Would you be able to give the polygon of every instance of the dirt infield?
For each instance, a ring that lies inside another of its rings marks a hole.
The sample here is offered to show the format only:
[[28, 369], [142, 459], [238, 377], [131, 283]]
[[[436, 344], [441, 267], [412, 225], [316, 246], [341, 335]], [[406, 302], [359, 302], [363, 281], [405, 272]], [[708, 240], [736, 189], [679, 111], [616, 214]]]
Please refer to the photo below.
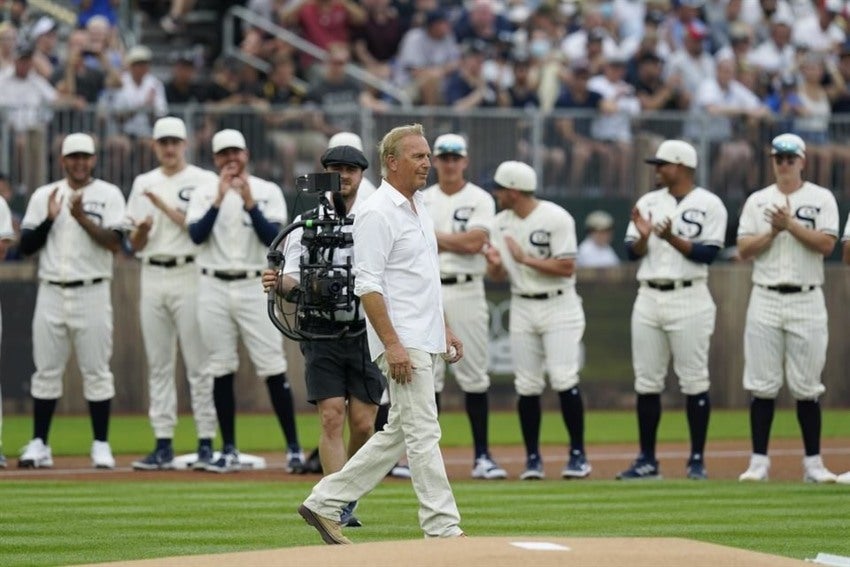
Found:
[[808, 565], [803, 561], [678, 538], [525, 538], [521, 536], [506, 538], [457, 538], [449, 540], [421, 540], [369, 543], [346, 546], [316, 546], [211, 555], [190, 556], [111, 563], [102, 565], [137, 567], [164, 567], [178, 564], [184, 567], [230, 566], [331, 565], [345, 565], [349, 567], [373, 567], [381, 564], [381, 558], [392, 558], [391, 564], [409, 567], [453, 567], [459, 565], [498, 567], [503, 566], [532, 565], [536, 567], [605, 567], [625, 565], [632, 567], [736, 567], [790, 567]]
[[[0, 470], [0, 479], [55, 480], [135, 481], [158, 480], [183, 480], [192, 482], [222, 480], [306, 481], [318, 479], [318, 475], [290, 475], [283, 472], [284, 461], [282, 453], [264, 454], [268, 463], [268, 469], [225, 475], [187, 471], [133, 471], [130, 463], [142, 455], [118, 455], [116, 470], [93, 470], [89, 459], [81, 457], [56, 457], [54, 469], [21, 470], [16, 468], [16, 459], [9, 457], [9, 469]], [[710, 479], [734, 479], [747, 468], [750, 447], [748, 442], [736, 441], [709, 442], [706, 454], [706, 461]], [[636, 445], [598, 445], [589, 448], [588, 455], [593, 468], [590, 479], [611, 480], [632, 461], [636, 452]], [[798, 440], [774, 440], [769, 448], [772, 464], [770, 475], [772, 480], [797, 481], [802, 480], [802, 443]], [[684, 478], [688, 448], [687, 444], [661, 444], [658, 451], [662, 475], [670, 479]], [[829, 439], [822, 442], [822, 453], [827, 467], [837, 473], [850, 470], [850, 441], [843, 439]], [[450, 478], [455, 481], [469, 479], [472, 466], [471, 450], [466, 448], [447, 448], [443, 451]], [[493, 457], [508, 471], [510, 479], [517, 479], [524, 467], [524, 450], [517, 446], [497, 446], [492, 449]], [[548, 446], [542, 448], [547, 479], [560, 479], [560, 470], [568, 453], [565, 447]]]

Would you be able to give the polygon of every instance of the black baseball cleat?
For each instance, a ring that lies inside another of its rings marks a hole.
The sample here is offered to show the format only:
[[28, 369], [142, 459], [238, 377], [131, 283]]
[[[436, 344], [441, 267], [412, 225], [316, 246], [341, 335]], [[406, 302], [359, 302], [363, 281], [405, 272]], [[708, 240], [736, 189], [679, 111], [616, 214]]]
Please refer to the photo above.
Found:
[[616, 480], [660, 480], [662, 477], [660, 473], [660, 469], [657, 461], [648, 459], [640, 454], [630, 467], [616, 476]]
[[175, 469], [173, 448], [170, 445], [165, 447], [157, 448], [144, 458], [133, 462], [131, 467], [135, 470], [171, 470]]
[[687, 464], [686, 470], [688, 479], [697, 480], [707, 480], [708, 478], [707, 471], [703, 461], [699, 458], [691, 457]]

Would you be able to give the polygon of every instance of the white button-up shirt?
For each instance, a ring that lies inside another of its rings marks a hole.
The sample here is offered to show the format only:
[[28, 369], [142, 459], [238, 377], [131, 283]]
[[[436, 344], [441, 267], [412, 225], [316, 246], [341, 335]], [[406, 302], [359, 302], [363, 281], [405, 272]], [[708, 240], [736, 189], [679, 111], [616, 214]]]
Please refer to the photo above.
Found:
[[[438, 250], [433, 221], [429, 215], [421, 194], [417, 192], [413, 198], [415, 211], [406, 197], [384, 180], [377, 191], [362, 205], [354, 219], [355, 294], [361, 296], [373, 292], [380, 293], [383, 297], [390, 320], [403, 346], [431, 353], [443, 353], [447, 349], [440, 279]], [[370, 352], [374, 361], [384, 352], [385, 348], [367, 316], [367, 329]]]

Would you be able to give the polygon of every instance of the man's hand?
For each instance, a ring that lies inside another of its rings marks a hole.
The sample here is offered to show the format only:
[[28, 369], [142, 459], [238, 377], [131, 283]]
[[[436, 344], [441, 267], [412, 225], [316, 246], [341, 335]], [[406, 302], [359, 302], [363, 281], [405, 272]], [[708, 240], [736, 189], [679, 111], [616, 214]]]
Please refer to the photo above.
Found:
[[501, 268], [503, 264], [500, 252], [497, 248], [491, 245], [486, 247], [483, 252], [488, 264], [495, 268]]
[[669, 240], [673, 237], [672, 230], [672, 221], [669, 217], [654, 226], [653, 230], [656, 235], [661, 239], [669, 242]]
[[445, 361], [451, 364], [458, 362], [463, 356], [463, 342], [446, 326], [446, 342], [447, 350], [443, 357]]
[[241, 175], [234, 177], [232, 183], [233, 188], [239, 193], [243, 201], [243, 207], [245, 211], [250, 211], [255, 205], [251, 190], [247, 173], [243, 171]]
[[83, 207], [82, 198], [83, 197], [82, 192], [78, 190], [73, 192], [69, 199], [70, 208], [70, 212], [73, 218], [79, 222], [87, 216]]
[[407, 351], [401, 343], [396, 343], [386, 347], [385, 354], [390, 374], [389, 378], [400, 384], [406, 384], [412, 382], [412, 372], [413, 368]]
[[227, 163], [222, 168], [219, 178], [219, 188], [217, 196], [214, 203], [217, 207], [220, 205], [227, 193], [231, 188], [233, 183], [233, 179], [236, 175], [238, 167], [235, 163]]
[[61, 211], [63, 198], [58, 195], [59, 188], [56, 186], [50, 194], [48, 201], [48, 208], [47, 215], [50, 220], [55, 220]]
[[263, 291], [267, 293], [272, 290], [276, 290], [278, 285], [278, 279], [279, 271], [269, 268], [268, 268], [263, 271], [261, 278], [262, 285], [263, 287]]
[[503, 238], [514, 260], [519, 264], [523, 264], [526, 258], [526, 254], [519, 245], [513, 237], [507, 235]]
[[141, 221], [135, 224], [136, 230], [143, 234], [147, 234], [151, 230], [153, 222], [153, 216], [148, 215]]
[[787, 230], [792, 222], [790, 199], [786, 195], [786, 202], [784, 206], [775, 205], [772, 207], [767, 207], [764, 212], [765, 220], [770, 223], [772, 231], [774, 235], [784, 230]]
[[637, 207], [633, 207], [631, 213], [631, 219], [639, 233], [641, 239], [647, 239], [652, 231], [653, 230], [651, 213], [645, 218], [641, 215], [640, 211]]

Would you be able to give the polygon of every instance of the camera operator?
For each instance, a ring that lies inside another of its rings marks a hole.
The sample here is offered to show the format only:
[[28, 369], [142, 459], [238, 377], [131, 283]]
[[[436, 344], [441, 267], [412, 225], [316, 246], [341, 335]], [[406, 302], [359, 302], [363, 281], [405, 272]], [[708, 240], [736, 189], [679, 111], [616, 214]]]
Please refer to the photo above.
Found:
[[[357, 452], [372, 434], [374, 422], [385, 381], [382, 374], [370, 357], [365, 335], [332, 340], [308, 340], [300, 343], [305, 358], [308, 401], [316, 405], [321, 421], [319, 454], [323, 472], [329, 474], [340, 470], [350, 456]], [[328, 149], [320, 159], [327, 172], [337, 172], [340, 176], [340, 194], [345, 206], [345, 214], [349, 216], [355, 213], [358, 190], [368, 162], [362, 152], [355, 147], [343, 145]], [[309, 245], [303, 242], [303, 229], [299, 228], [289, 234], [284, 244], [285, 261], [281, 273], [268, 268], [263, 274], [262, 281], [266, 293], [273, 288], [288, 299], [295, 299], [300, 292], [300, 258], [310, 254]], [[358, 309], [350, 312], [338, 311], [333, 315], [339, 325], [359, 330], [365, 327], [364, 315]], [[353, 513], [356, 502], [352, 502], [342, 510], [341, 521], [342, 526], [357, 527], [361, 525]], [[337, 213], [328, 207], [320, 207], [305, 213], [294, 220], [335, 217]], [[342, 265], [350, 258], [352, 247], [333, 248], [333, 265]], [[343, 432], [346, 415], [346, 406], [350, 433], [347, 454], [344, 443]], [[352, 233], [353, 224], [333, 226], [330, 230]]]

